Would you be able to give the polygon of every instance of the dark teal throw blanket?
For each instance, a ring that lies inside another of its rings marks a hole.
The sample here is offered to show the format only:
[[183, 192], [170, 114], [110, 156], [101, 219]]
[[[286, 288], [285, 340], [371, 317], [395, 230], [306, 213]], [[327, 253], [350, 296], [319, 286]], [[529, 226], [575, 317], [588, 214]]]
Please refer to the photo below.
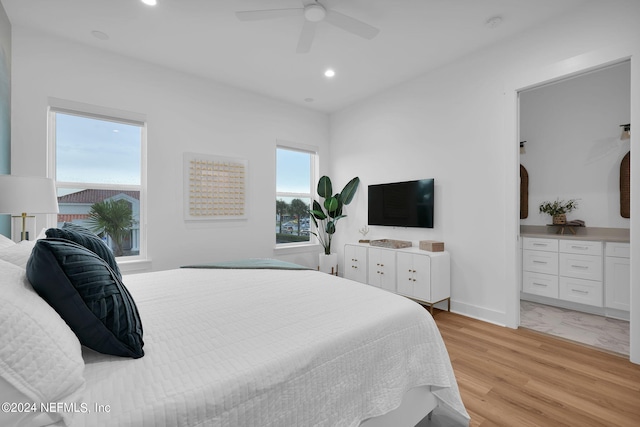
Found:
[[200, 268], [223, 269], [267, 269], [290, 270], [312, 270], [310, 268], [296, 264], [278, 260], [277, 259], [259, 258], [253, 258], [249, 259], [245, 259], [234, 261], [208, 263], [182, 266], [180, 268]]

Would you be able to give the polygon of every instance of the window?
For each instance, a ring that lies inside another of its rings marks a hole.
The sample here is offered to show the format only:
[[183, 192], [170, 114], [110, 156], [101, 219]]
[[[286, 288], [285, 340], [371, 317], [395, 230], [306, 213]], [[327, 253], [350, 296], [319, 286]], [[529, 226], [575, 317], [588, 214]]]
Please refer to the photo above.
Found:
[[50, 112], [50, 139], [51, 169], [56, 183], [59, 207], [57, 222], [59, 227], [68, 222], [84, 226], [97, 233], [113, 251], [116, 257], [140, 257], [144, 255], [144, 196], [143, 158], [146, 132], [144, 122], [51, 107]]
[[278, 146], [276, 150], [276, 219], [275, 223], [276, 241], [277, 245], [288, 244], [310, 243], [311, 224], [308, 211], [312, 202], [312, 194], [313, 184], [316, 180], [316, 165], [317, 153], [311, 149], [303, 149], [291, 147]]

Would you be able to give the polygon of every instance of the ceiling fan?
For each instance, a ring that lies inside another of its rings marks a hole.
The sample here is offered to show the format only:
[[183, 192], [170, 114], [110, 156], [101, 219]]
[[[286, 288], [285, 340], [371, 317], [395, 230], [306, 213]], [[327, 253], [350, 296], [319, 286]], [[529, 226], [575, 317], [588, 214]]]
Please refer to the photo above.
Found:
[[315, 37], [316, 27], [318, 23], [325, 21], [345, 31], [367, 39], [372, 39], [379, 33], [379, 29], [374, 27], [359, 20], [336, 11], [325, 7], [316, 0], [302, 0], [303, 8], [297, 8], [275, 9], [264, 10], [242, 11], [236, 12], [237, 18], [242, 21], [264, 20], [292, 16], [303, 16], [305, 20], [299, 39], [296, 51], [298, 53], [308, 53]]

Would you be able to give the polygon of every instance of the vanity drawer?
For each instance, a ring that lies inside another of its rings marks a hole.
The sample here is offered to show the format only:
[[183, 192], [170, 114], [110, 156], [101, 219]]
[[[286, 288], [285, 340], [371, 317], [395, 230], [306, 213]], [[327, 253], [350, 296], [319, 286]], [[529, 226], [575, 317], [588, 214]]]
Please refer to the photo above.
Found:
[[603, 305], [603, 289], [602, 282], [599, 282], [574, 278], [560, 277], [559, 282], [559, 293], [560, 299], [593, 306], [602, 307]]
[[601, 256], [560, 253], [559, 256], [559, 266], [560, 276], [578, 278], [596, 281], [603, 281], [603, 260]]
[[533, 272], [557, 275], [558, 273], [558, 254], [554, 252], [548, 252], [529, 250], [523, 250], [523, 270]]
[[628, 243], [611, 242], [607, 242], [605, 251], [607, 257], [611, 257], [630, 258], [630, 244]]
[[523, 292], [554, 298], [558, 298], [559, 294], [558, 285], [558, 276], [546, 274], [524, 271], [523, 274]]
[[553, 239], [535, 238], [523, 237], [523, 249], [528, 250], [546, 251], [553, 252], [558, 252], [558, 239]]
[[559, 245], [559, 252], [566, 253], [601, 256], [603, 252], [602, 247], [602, 242], [596, 241], [563, 240], [560, 240]]

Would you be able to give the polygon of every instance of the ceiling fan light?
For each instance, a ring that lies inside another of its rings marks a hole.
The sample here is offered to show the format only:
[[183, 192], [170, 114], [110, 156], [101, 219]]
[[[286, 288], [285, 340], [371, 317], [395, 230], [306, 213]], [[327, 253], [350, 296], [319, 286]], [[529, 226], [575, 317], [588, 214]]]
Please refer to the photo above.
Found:
[[316, 4], [312, 4], [305, 7], [304, 11], [304, 15], [305, 19], [311, 22], [318, 22], [324, 19], [326, 15], [326, 11], [322, 5]]

